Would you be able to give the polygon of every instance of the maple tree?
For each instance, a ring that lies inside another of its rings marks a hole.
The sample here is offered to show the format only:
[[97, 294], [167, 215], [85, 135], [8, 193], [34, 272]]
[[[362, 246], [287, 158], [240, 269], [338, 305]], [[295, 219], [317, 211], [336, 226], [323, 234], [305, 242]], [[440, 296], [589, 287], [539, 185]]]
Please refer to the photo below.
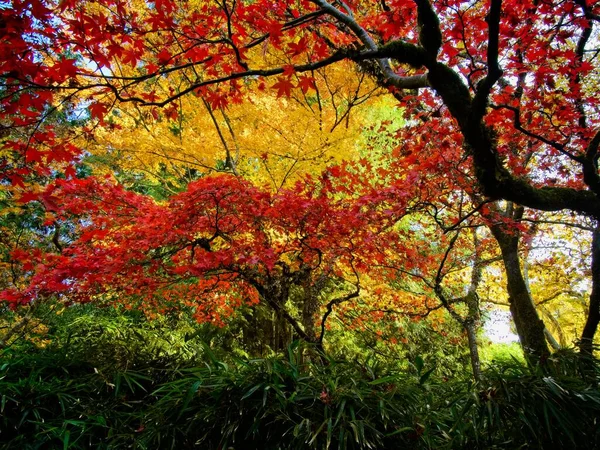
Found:
[[[382, 203], [366, 198], [351, 202], [333, 197], [329, 180], [300, 182], [292, 189], [270, 193], [235, 177], [223, 175], [203, 178], [190, 184], [185, 192], [170, 197], [167, 202], [158, 203], [149, 197], [124, 190], [121, 185], [89, 177], [75, 180], [58, 180], [36, 196], [37, 200], [56, 214], [56, 220], [78, 223], [78, 237], [58, 244], [58, 251], [13, 249], [11, 256], [29, 275], [29, 284], [23, 289], [4, 289], [0, 298], [12, 305], [29, 304], [41, 297], [57, 295], [65, 302], [115, 302], [130, 308], [142, 307], [150, 317], [173, 310], [188, 309], [196, 320], [220, 325], [243, 304], [253, 305], [261, 301], [292, 326], [296, 335], [308, 342], [322, 347], [328, 317], [336, 306], [358, 296], [361, 288], [361, 274], [368, 273], [371, 262], [381, 259], [378, 235], [396, 221], [395, 216], [403, 211], [396, 203], [394, 215], [381, 211]], [[291, 296], [291, 288], [301, 289], [301, 295]], [[295, 299], [294, 308], [290, 309], [289, 302]]]
[[[429, 243], [415, 249], [420, 263], [411, 267], [406, 261], [401, 249], [403, 233], [390, 233], [384, 238], [393, 240], [387, 247], [385, 263], [378, 267], [384, 280], [390, 285], [385, 289], [379, 289], [377, 298], [368, 300], [365, 316], [380, 317], [385, 314], [421, 320], [428, 317], [435, 317], [438, 328], [445, 329], [444, 322], [448, 319], [439, 313], [447, 310], [448, 315], [461, 327], [466, 336], [470, 355], [472, 372], [475, 380], [481, 380], [481, 364], [479, 354], [478, 334], [482, 322], [479, 291], [481, 287], [485, 267], [498, 258], [484, 256], [487, 246], [480, 241], [476, 231], [469, 233], [462, 229], [446, 235], [440, 228], [423, 217], [423, 213], [417, 214], [422, 216], [418, 222], [422, 228], [418, 230], [411, 229], [410, 233], [419, 235], [418, 239]], [[414, 252], [408, 258], [415, 258]], [[415, 221], [414, 215], [411, 220]]]
[[[7, 139], [4, 148], [21, 156], [19, 165], [4, 164], [5, 177], [18, 187], [29, 172], [47, 170], [48, 163], [69, 163], [81, 151], [67, 138], [58, 138], [52, 125], [44, 122], [49, 113], [78, 104], [88, 109], [92, 121], [82, 133], [93, 132], [93, 122], [106, 123], [106, 114], [117, 102], [135, 104], [157, 114], [174, 115], [179, 98], [197, 94], [215, 110], [240, 101], [249, 90], [269, 89], [279, 97], [291, 96], [293, 89], [311, 93], [313, 71], [348, 59], [389, 89], [402, 105], [409, 123], [396, 136], [402, 144], [393, 155], [399, 165], [408, 158], [419, 159], [430, 141], [439, 143], [445, 154], [458, 157], [471, 167], [462, 179], [487, 200], [504, 199], [526, 207], [547, 211], [569, 210], [600, 219], [600, 177], [597, 170], [599, 135], [598, 99], [595, 93], [598, 66], [593, 37], [600, 17], [600, 5], [582, 0], [555, 2], [492, 0], [488, 2], [437, 1], [329, 2], [323, 0], [245, 1], [130, 2], [126, 1], [86, 2], [13, 1], [10, 8], [0, 10], [4, 33], [0, 50], [2, 128], [28, 128], [28, 139]], [[596, 230], [592, 244], [592, 290], [587, 321], [581, 336], [581, 350], [590, 353], [600, 318], [600, 252]], [[509, 297], [514, 314], [533, 353], [544, 354], [543, 326], [528, 302], [513, 292]], [[155, 88], [161, 80], [175, 77], [182, 83], [163, 91]], [[421, 165], [422, 173], [436, 167]]]
[[[456, 245], [459, 233], [473, 229], [488, 229], [482, 236], [486, 246], [490, 247], [490, 240], [495, 241], [499, 253], [488, 248], [484, 264], [480, 253], [471, 264], [471, 287], [453, 300], [471, 298], [470, 318], [463, 318], [453, 313], [453, 317], [464, 326], [479, 322], [479, 296], [477, 292], [483, 274], [481, 264], [487, 265], [496, 261], [502, 262], [507, 294], [510, 301], [504, 304], [510, 308], [521, 341], [527, 354], [532, 353], [545, 360], [550, 354], [546, 341], [555, 348], [559, 347], [540, 316], [542, 312], [555, 329], [556, 321], [541, 305], [543, 300], [536, 298], [547, 284], [546, 280], [534, 279], [532, 284], [525, 266], [527, 257], [526, 246], [530, 244], [538, 225], [544, 223], [544, 215], [531, 209], [525, 214], [526, 209], [511, 202], [492, 202], [482, 198], [469, 176], [469, 168], [462, 155], [441, 149], [439, 137], [433, 136], [423, 143], [426, 147], [417, 158], [410, 156], [404, 159], [401, 164], [392, 164], [383, 171], [396, 189], [407, 190], [412, 186], [417, 186], [418, 197], [413, 198], [421, 202], [425, 217], [415, 218], [415, 222], [423, 224], [432, 218], [443, 233], [453, 236], [447, 249], [450, 253], [454, 247], [465, 249], [465, 243]], [[443, 263], [439, 268], [433, 267], [434, 273], [426, 282], [447, 309], [452, 302], [445, 297], [440, 281], [443, 277]], [[452, 284], [463, 287], [467, 281], [454, 279]], [[583, 264], [581, 258], [576, 258], [570, 264], [576, 266]], [[561, 260], [570, 259], [566, 252], [559, 252]], [[482, 298], [497, 303], [498, 293], [495, 299]], [[570, 222], [553, 222], [554, 226]], [[438, 258], [445, 261], [449, 253]], [[432, 236], [428, 236], [426, 240], [437, 240]], [[529, 325], [537, 323], [537, 329]], [[427, 166], [427, 173], [421, 170]], [[472, 330], [467, 330], [474, 336]]]

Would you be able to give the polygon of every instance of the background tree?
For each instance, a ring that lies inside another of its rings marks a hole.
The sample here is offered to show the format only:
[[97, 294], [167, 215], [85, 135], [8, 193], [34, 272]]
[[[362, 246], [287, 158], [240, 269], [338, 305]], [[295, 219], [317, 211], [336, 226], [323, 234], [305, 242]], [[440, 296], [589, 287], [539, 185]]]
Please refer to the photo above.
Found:
[[359, 151], [356, 143], [360, 138], [360, 131], [366, 123], [364, 104], [375, 105], [380, 90], [366, 73], [354, 73], [348, 65], [321, 69], [313, 73], [310, 88], [295, 90], [288, 96], [274, 97], [271, 92], [255, 91], [241, 104], [233, 104], [213, 110], [210, 104], [201, 98], [191, 96], [179, 98], [177, 108], [170, 116], [161, 112], [156, 119], [148, 110], [133, 104], [123, 104], [112, 110], [105, 125], [95, 131], [93, 141], [83, 143], [87, 150], [128, 171], [137, 170], [166, 182], [160, 171], [162, 167], [185, 179], [187, 170], [193, 170], [197, 174], [216, 172], [229, 172], [246, 178], [260, 185], [265, 184], [276, 190], [290, 185], [308, 172], [316, 173], [345, 159], [353, 159]]

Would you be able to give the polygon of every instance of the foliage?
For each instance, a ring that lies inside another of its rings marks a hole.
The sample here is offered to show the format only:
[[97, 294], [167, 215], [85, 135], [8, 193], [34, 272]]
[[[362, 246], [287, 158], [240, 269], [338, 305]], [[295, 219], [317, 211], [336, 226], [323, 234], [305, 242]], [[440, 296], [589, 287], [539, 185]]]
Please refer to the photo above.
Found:
[[[144, 130], [136, 144], [152, 152], [154, 137], [174, 137], [149, 166], [166, 163], [172, 171], [189, 169], [186, 155], [181, 168], [173, 159], [208, 142], [185, 133], [197, 123], [212, 122], [220, 136], [207, 139], [224, 145], [225, 157], [214, 158], [215, 146], [207, 150], [209, 166], [236, 174], [233, 151], [241, 140], [249, 135], [250, 165], [261, 165], [263, 147], [276, 154], [276, 160], [309, 161], [315, 145], [307, 145], [305, 156], [290, 149], [303, 147], [294, 111], [303, 110], [310, 117], [308, 139], [322, 149], [329, 145], [324, 129], [331, 123], [339, 127], [349, 111], [379, 86], [387, 89], [400, 103], [406, 125], [393, 131], [396, 147], [386, 154], [388, 163], [373, 167], [367, 160], [368, 174], [376, 170], [382, 183], [402, 167], [411, 166], [393, 192], [400, 208], [420, 202], [435, 210], [457, 198], [437, 192], [462, 190], [477, 207], [467, 217], [492, 200], [503, 199], [541, 211], [568, 210], [600, 219], [600, 180], [596, 162], [599, 145], [597, 99], [593, 92], [598, 71], [597, 54], [592, 47], [599, 19], [598, 6], [572, 0], [550, 4], [493, 0], [488, 4], [421, 0], [414, 2], [339, 2], [285, 0], [274, 5], [266, 0], [247, 2], [187, 1], [134, 2], [111, 0], [107, 3], [35, 0], [0, 9], [5, 30], [1, 50], [2, 128], [9, 131], [3, 142], [3, 182], [17, 190], [28, 189], [27, 176], [60, 168], [73, 188], [80, 187], [74, 165], [85, 149], [99, 145], [104, 153], [117, 154]], [[540, 355], [547, 356], [543, 327], [528, 297], [511, 295], [516, 325], [525, 346]], [[600, 318], [600, 289], [594, 289], [581, 335], [582, 351], [590, 353]], [[256, 144], [251, 122], [265, 124], [294, 136], [285, 150], [269, 136]], [[274, 188], [282, 187], [291, 167], [282, 161], [276, 178], [265, 163]], [[499, 226], [506, 237], [523, 224], [501, 216]], [[24, 303], [27, 296], [16, 289], [1, 296], [11, 304]], [[57, 129], [52, 118], [60, 114], [75, 125], [69, 129]], [[231, 120], [239, 107], [246, 116], [237, 132]], [[291, 104], [286, 120], [272, 124], [285, 103]], [[368, 202], [376, 209], [378, 199], [365, 195], [361, 208]], [[591, 270], [594, 285], [600, 284], [600, 270]], [[262, 106], [252, 112], [243, 106], [244, 101]], [[43, 205], [52, 212], [62, 199]], [[600, 252], [592, 254], [592, 265], [600, 263]], [[38, 192], [34, 189], [23, 196], [31, 201]], [[235, 298], [224, 309], [244, 304]], [[262, 118], [259, 109], [276, 111]], [[330, 166], [327, 170], [333, 177], [340, 170]], [[85, 116], [84, 121], [70, 120], [79, 114]], [[319, 157], [314, 166], [328, 164]], [[212, 316], [210, 308], [198, 315]], [[350, 80], [362, 80], [358, 88]]]
[[429, 362], [438, 377], [450, 379], [458, 373], [469, 373], [468, 349], [465, 343], [465, 337], [462, 328], [441, 312], [436, 317], [420, 318], [407, 318], [395, 314], [374, 315], [366, 321], [346, 311], [343, 316], [339, 314], [334, 317], [328, 336], [326, 349], [332, 358], [348, 359], [364, 363], [366, 355], [374, 354], [382, 361], [389, 370], [407, 371], [414, 367], [414, 362], [420, 358]]
[[396, 259], [420, 267], [426, 262], [406, 258], [411, 250], [390, 226], [403, 211], [401, 204], [385, 207], [389, 195], [385, 192], [367, 192], [356, 201], [337, 196], [327, 173], [319, 180], [308, 179], [288, 190], [271, 193], [233, 176], [204, 177], [188, 185], [186, 190], [160, 203], [110, 182], [89, 178], [68, 181], [60, 180], [35, 197], [38, 202], [50, 205], [61, 220], [76, 223], [80, 234], [57, 252], [12, 252], [15, 262], [33, 269], [29, 288], [4, 290], [0, 296], [13, 305], [35, 302], [38, 297], [56, 295], [64, 302], [109, 302], [144, 311], [151, 317], [175, 311], [190, 311], [198, 321], [222, 325], [241, 306], [263, 303], [288, 322], [302, 339], [322, 345], [327, 319], [339, 305], [347, 303], [360, 295], [362, 275], [371, 271], [367, 261], [383, 263], [387, 257], [381, 242], [395, 240]]
[[512, 363], [516, 360], [521, 363], [524, 363], [523, 352], [521, 347], [518, 342], [504, 343], [494, 343], [486, 340], [485, 339], [480, 348], [481, 352], [481, 356], [484, 364], [493, 365], [500, 365]]
[[130, 172], [134, 171], [145, 174], [156, 181], [166, 183], [170, 181], [164, 174], [165, 169], [184, 178], [190, 169], [200, 174], [215, 172], [228, 172], [243, 176], [259, 186], [267, 185], [273, 190], [289, 187], [306, 173], [315, 173], [343, 159], [351, 159], [357, 154], [360, 129], [365, 126], [365, 107], [357, 107], [365, 103], [373, 106], [378, 88], [366, 74], [354, 73], [347, 65], [314, 71], [310, 92], [294, 91], [289, 98], [276, 98], [264, 91], [256, 91], [246, 102], [213, 109], [207, 101], [196, 96], [187, 96], [179, 100], [175, 116], [161, 116], [158, 121], [146, 110], [130, 104], [122, 104], [112, 110], [105, 125], [96, 130], [95, 139], [85, 147], [95, 155], [102, 157]]
[[[586, 383], [571, 375], [581, 358], [567, 355], [557, 356], [551, 373], [533, 369], [516, 362], [498, 364], [486, 372], [481, 385], [459, 378], [439, 379], [419, 356], [410, 370], [391, 370], [375, 356], [361, 362], [328, 359], [326, 364], [305, 360], [297, 343], [289, 348], [286, 356], [259, 359], [235, 358], [223, 361], [208, 346], [196, 341], [196, 356], [191, 358], [184, 347], [170, 347], [170, 355], [155, 351], [157, 341], [170, 342], [165, 328], [153, 331], [141, 323], [130, 328], [108, 329], [105, 334], [91, 332], [85, 340], [76, 330], [71, 338], [41, 349], [25, 343], [4, 352], [0, 362], [0, 392], [2, 411], [0, 422], [0, 448], [198, 448], [298, 449], [303, 448], [448, 448], [600, 448], [598, 430], [593, 424], [600, 410], [599, 371], [595, 362], [594, 381]], [[87, 326], [75, 321], [76, 328], [93, 330], [93, 322], [120, 324], [115, 315], [88, 311]], [[141, 331], [154, 338], [141, 341], [136, 336]], [[112, 365], [110, 354], [117, 355], [117, 365]], [[113, 352], [113, 346], [130, 350]]]

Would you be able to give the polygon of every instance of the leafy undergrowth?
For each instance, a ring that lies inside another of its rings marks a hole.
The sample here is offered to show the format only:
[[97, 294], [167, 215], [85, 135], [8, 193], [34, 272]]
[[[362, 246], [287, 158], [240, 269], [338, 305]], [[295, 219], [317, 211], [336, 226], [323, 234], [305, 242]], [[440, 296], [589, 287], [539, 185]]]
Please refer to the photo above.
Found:
[[[477, 386], [464, 379], [440, 380], [417, 359], [412, 373], [393, 373], [374, 360], [364, 363], [308, 358], [306, 350], [293, 345], [285, 356], [257, 359], [222, 360], [207, 346], [199, 345], [196, 357], [178, 357], [177, 352], [127, 352], [128, 364], [124, 363], [122, 351], [98, 355], [98, 337], [40, 349], [24, 345], [2, 354], [0, 361], [0, 449], [72, 448], [201, 449], [351, 449], [576, 448], [589, 449], [600, 448], [600, 396], [597, 365], [587, 364], [585, 383], [579, 375], [579, 363], [575, 358], [557, 357], [546, 372], [530, 369], [516, 361], [487, 369], [485, 382]], [[113, 342], [114, 348], [134, 345], [132, 341]]]

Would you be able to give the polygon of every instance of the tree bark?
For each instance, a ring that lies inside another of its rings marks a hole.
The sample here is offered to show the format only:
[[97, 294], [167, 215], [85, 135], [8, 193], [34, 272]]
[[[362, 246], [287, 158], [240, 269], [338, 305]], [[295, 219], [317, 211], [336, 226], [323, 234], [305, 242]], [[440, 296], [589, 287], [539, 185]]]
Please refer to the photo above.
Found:
[[600, 320], [600, 221], [597, 221], [596, 226], [593, 232], [592, 245], [592, 265], [591, 269], [592, 275], [592, 291], [590, 297], [589, 310], [586, 322], [581, 337], [579, 347], [582, 354], [591, 356], [593, 353], [593, 342]]
[[318, 295], [310, 282], [310, 278], [307, 279], [303, 286], [303, 290], [302, 319], [302, 324], [305, 331], [311, 342], [318, 342], [318, 337], [316, 325], [316, 316], [319, 310], [319, 302]]
[[474, 378], [476, 382], [480, 382], [482, 377], [481, 370], [481, 364], [478, 351], [478, 346], [476, 333], [477, 331], [477, 327], [474, 321], [466, 321], [463, 325], [467, 333], [468, 342], [470, 353], [471, 364]]
[[[550, 355], [545, 335], [545, 325], [539, 317], [521, 270], [518, 248], [520, 233], [517, 229], [506, 230], [502, 224], [494, 224], [490, 228], [499, 245], [501, 252], [506, 274], [510, 309], [522, 347], [527, 359], [531, 363], [544, 362]], [[516, 214], [522, 214], [522, 207], [517, 208], [521, 211]]]

